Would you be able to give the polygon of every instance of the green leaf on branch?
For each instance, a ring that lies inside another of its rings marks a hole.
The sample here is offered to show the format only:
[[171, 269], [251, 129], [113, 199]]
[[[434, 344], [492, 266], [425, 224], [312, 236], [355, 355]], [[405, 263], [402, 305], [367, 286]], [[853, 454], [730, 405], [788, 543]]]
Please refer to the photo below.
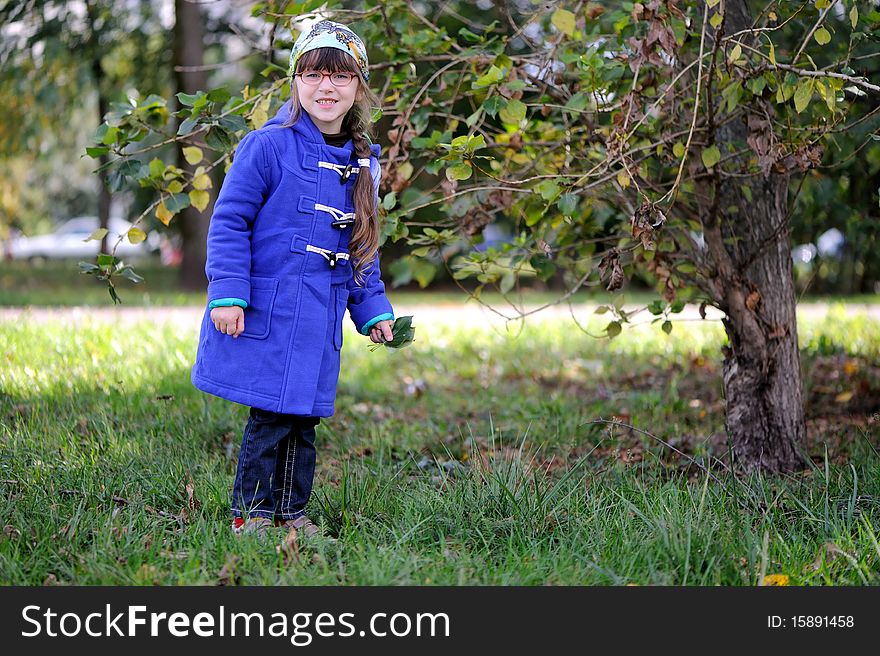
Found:
[[191, 202], [188, 194], [184, 193], [175, 193], [172, 194], [164, 200], [164, 204], [168, 211], [175, 214], [190, 206]]
[[448, 180], [453, 181], [465, 180], [470, 178], [473, 172], [471, 164], [467, 162], [460, 162], [462, 163], [454, 164], [446, 169], [446, 176]]
[[812, 96], [814, 83], [813, 79], [801, 79], [794, 94], [795, 109], [799, 114], [808, 106]]
[[208, 147], [216, 151], [226, 152], [232, 149], [232, 141], [227, 131], [218, 126], [213, 126], [208, 132], [206, 136], [206, 143]]
[[473, 82], [472, 87], [476, 89], [488, 87], [501, 82], [505, 76], [503, 70], [494, 65], [493, 64], [486, 73]]
[[[189, 164], [193, 165], [197, 164], [202, 161], [203, 157], [203, 153], [200, 147], [191, 146], [193, 147], [186, 147], [182, 148], [184, 157]], [[152, 167], [151, 172], [152, 174]]]
[[557, 9], [553, 14], [551, 20], [552, 24], [569, 38], [573, 35], [576, 26], [575, 15], [570, 11], [563, 9]]
[[709, 169], [716, 165], [720, 160], [721, 156], [719, 148], [714, 145], [702, 150], [701, 156], [704, 166]]
[[559, 195], [560, 187], [553, 179], [544, 179], [535, 187], [545, 201], [552, 201]]
[[609, 338], [613, 338], [620, 334], [622, 330], [621, 322], [617, 321], [611, 321], [606, 328], [606, 332]]
[[557, 201], [557, 206], [562, 214], [569, 217], [573, 215], [577, 209], [579, 198], [576, 194], [570, 193], [566, 193], [561, 195]]
[[504, 104], [504, 99], [499, 95], [493, 95], [486, 99], [482, 105], [487, 114], [488, 114], [494, 118], [497, 114]]
[[146, 233], [138, 227], [133, 227], [128, 230], [127, 235], [129, 242], [133, 244], [137, 244], [143, 242], [146, 238]]
[[499, 116], [503, 122], [512, 125], [518, 125], [525, 118], [527, 108], [525, 104], [519, 100], [511, 99], [499, 112]]
[[664, 302], [660, 300], [653, 300], [647, 307], [650, 313], [654, 315], [661, 315], [665, 309], [666, 306]]
[[210, 195], [208, 191], [196, 189], [192, 189], [188, 195], [191, 205], [201, 212], [206, 209], [210, 201]]
[[89, 235], [86, 239], [81, 241], [86, 242], [93, 240], [100, 241], [108, 234], [108, 230], [105, 228], [98, 228]]
[[821, 45], [825, 45], [831, 41], [831, 35], [827, 29], [821, 26], [814, 34], [814, 39]]
[[158, 180], [162, 180], [165, 170], [165, 164], [160, 158], [155, 158], [150, 161], [149, 166], [149, 173], [151, 179]]
[[670, 334], [672, 330], [673, 325], [671, 321], [667, 320], [665, 321], [664, 321], [661, 327], [663, 331], [667, 334]]

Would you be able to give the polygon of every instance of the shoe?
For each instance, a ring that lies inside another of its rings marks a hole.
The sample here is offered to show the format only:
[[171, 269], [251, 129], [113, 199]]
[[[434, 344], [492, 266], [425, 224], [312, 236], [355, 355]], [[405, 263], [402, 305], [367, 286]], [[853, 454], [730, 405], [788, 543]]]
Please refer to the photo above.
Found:
[[321, 534], [321, 529], [316, 525], [304, 514], [296, 518], [285, 520], [276, 520], [275, 525], [289, 531], [294, 528], [299, 535], [306, 537], [316, 536]]
[[244, 533], [252, 533], [261, 536], [266, 535], [270, 529], [274, 528], [274, 524], [272, 519], [264, 517], [252, 517], [245, 521], [238, 517], [233, 521], [232, 528], [234, 535], [240, 535]]

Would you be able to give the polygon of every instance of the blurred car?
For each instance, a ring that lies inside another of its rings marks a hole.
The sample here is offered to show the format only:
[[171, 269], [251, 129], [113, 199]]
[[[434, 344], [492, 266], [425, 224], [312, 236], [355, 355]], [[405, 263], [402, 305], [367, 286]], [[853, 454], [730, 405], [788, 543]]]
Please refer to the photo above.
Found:
[[[52, 233], [32, 237], [18, 236], [11, 239], [6, 245], [6, 257], [10, 259], [38, 261], [45, 259], [76, 258], [90, 260], [99, 253], [101, 240], [84, 241], [99, 227], [98, 218], [93, 216], [83, 216], [68, 220]], [[108, 249], [112, 249], [120, 235], [126, 235], [116, 250], [116, 256], [120, 258], [136, 258], [149, 256], [159, 245], [159, 236], [153, 231], [144, 242], [133, 244], [128, 239], [127, 234], [132, 224], [118, 217], [114, 217], [109, 220], [108, 233]]]

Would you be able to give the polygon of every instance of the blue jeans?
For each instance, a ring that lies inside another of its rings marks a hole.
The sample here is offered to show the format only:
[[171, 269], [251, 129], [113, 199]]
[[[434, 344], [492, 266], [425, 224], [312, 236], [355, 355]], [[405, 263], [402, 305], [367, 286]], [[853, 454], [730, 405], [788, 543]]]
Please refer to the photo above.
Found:
[[263, 517], [287, 520], [303, 515], [312, 489], [316, 457], [315, 443], [315, 428], [320, 421], [319, 417], [280, 414], [251, 407], [243, 436], [233, 491], [231, 510], [235, 517]]

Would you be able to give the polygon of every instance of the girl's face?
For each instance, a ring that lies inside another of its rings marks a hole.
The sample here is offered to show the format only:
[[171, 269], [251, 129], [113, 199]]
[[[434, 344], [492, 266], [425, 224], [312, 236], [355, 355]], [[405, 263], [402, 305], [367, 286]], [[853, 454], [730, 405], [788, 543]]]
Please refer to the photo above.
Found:
[[302, 74], [297, 74], [294, 79], [298, 98], [303, 110], [307, 112], [315, 125], [323, 134], [334, 134], [340, 132], [344, 118], [353, 105], [355, 101], [360, 99], [360, 79], [356, 74], [347, 86], [336, 86], [331, 82], [329, 70], [320, 70], [323, 74], [319, 83], [315, 85], [310, 85], [302, 81]]

